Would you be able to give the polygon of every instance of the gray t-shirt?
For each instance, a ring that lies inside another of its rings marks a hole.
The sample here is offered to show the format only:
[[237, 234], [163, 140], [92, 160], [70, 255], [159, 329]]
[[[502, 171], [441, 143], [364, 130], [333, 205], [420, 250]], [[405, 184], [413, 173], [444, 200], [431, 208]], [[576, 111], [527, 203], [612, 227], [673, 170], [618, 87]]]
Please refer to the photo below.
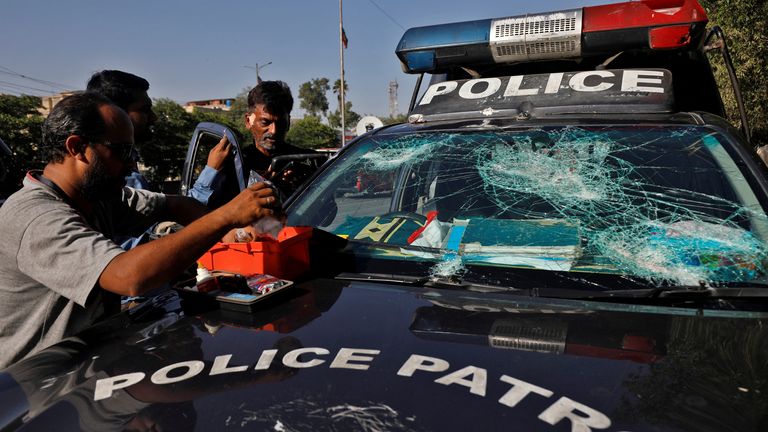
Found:
[[68, 204], [51, 188], [27, 174], [22, 189], [11, 196], [0, 208], [0, 369], [63, 338], [77, 333], [104, 316], [119, 311], [119, 296], [101, 289], [94, 289], [102, 272], [111, 260], [124, 251], [112, 240], [116, 234], [136, 235], [156, 221], [165, 207], [165, 195], [124, 187], [122, 200], [97, 203], [93, 216], [87, 220], [75, 209]]

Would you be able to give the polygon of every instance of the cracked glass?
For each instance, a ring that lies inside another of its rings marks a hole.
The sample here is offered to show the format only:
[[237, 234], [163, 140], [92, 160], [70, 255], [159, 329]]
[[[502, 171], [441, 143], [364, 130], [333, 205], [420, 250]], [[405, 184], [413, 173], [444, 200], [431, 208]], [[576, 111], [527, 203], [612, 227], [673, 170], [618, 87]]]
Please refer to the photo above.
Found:
[[705, 126], [668, 125], [646, 126], [607, 125], [436, 132], [378, 135], [362, 140], [343, 154], [294, 204], [287, 223], [294, 225], [313, 225], [348, 239], [358, 253], [392, 261], [427, 261], [431, 277], [459, 277], [470, 268], [481, 276], [484, 270], [527, 269], [549, 272], [568, 279], [590, 274], [636, 278], [651, 286], [673, 285], [698, 286], [737, 282], [765, 282], [766, 243], [768, 228], [765, 211], [725, 137]]

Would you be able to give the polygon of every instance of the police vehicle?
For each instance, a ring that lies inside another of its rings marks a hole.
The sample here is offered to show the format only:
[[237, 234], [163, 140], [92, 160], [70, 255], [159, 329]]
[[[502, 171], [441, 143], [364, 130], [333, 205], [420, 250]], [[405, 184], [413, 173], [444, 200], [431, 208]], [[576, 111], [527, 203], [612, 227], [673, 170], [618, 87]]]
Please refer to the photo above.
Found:
[[[354, 140], [287, 201], [287, 225], [313, 227], [308, 264], [289, 289], [248, 311], [199, 304], [172, 292], [151, 299], [113, 319], [18, 362], [0, 373], [1, 428], [11, 430], [360, 430], [679, 431], [761, 431], [768, 427], [768, 315], [766, 261], [768, 190], [765, 170], [742, 135], [719, 116], [721, 105], [702, 52], [707, 18], [693, 0], [653, 0], [494, 20], [410, 29], [396, 50], [407, 72], [432, 74], [429, 87], [417, 91], [407, 123], [377, 129]], [[352, 180], [362, 171], [380, 183], [376, 195], [349, 193]], [[544, 42], [581, 49], [543, 60], [537, 50], [551, 51]], [[490, 36], [522, 32], [519, 45], [494, 42]], [[523, 59], [496, 59], [492, 53], [519, 52]]]

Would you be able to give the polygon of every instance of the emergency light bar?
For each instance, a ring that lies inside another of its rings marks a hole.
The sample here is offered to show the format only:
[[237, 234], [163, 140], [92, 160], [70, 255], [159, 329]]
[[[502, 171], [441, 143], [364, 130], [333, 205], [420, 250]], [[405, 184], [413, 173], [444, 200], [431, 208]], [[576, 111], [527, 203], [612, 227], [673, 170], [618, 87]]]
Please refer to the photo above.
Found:
[[639, 2], [628, 2], [539, 14], [410, 28], [401, 39], [396, 50], [406, 73], [437, 72], [452, 66], [467, 66], [498, 63], [513, 63], [537, 60], [554, 60], [617, 53], [625, 50], [695, 48], [701, 42], [708, 19], [704, 10], [696, 0], [643, 0]]

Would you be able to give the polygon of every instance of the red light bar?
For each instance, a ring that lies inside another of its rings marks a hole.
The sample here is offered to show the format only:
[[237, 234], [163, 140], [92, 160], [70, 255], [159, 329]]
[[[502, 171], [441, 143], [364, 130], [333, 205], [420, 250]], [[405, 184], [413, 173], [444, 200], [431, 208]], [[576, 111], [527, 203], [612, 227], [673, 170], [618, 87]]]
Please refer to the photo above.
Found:
[[588, 54], [607, 53], [630, 49], [669, 49], [695, 47], [701, 41], [708, 19], [704, 10], [696, 0], [646, 0], [639, 2], [628, 2], [583, 8], [583, 25], [582, 29], [583, 53]]
[[692, 24], [697, 22], [706, 23], [708, 19], [705, 10], [694, 0], [648, 0], [641, 2], [630, 2], [588, 7], [583, 8], [583, 32], [589, 32], [617, 30], [639, 27], [656, 27], [670, 25]]
[[651, 49], [666, 49], [683, 47], [689, 44], [691, 40], [691, 30], [689, 25], [684, 25], [680, 26], [670, 26], [651, 29], [649, 32], [649, 41]]

